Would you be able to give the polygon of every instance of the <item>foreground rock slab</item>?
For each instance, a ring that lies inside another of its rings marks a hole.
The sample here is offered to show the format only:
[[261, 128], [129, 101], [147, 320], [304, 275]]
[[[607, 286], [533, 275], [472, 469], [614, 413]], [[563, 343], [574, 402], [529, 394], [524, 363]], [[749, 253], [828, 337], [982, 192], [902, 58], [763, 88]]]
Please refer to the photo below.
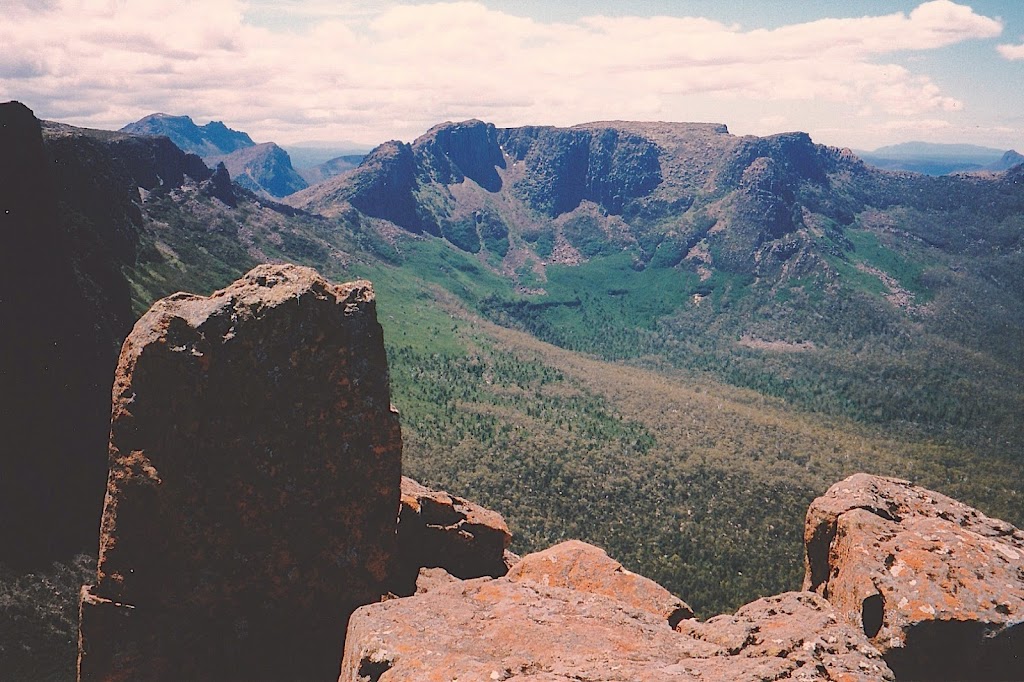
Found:
[[208, 298], [178, 293], [157, 303], [136, 325], [123, 347], [114, 383], [109, 476], [101, 529], [97, 583], [82, 592], [80, 679], [331, 679], [337, 673], [346, 619], [353, 609], [384, 595], [397, 554], [397, 518], [400, 494], [401, 441], [398, 418], [390, 404], [386, 358], [369, 282], [332, 285], [308, 268], [263, 265]]
[[1024, 679], [1024, 532], [957, 501], [902, 480], [857, 474], [832, 486], [808, 511], [805, 535], [807, 551], [804, 587], [827, 597], [847, 622], [862, 629], [877, 647], [900, 679], [957, 680], [995, 680]]
[[[683, 680], [840, 680], [863, 682], [894, 679], [879, 655], [859, 630], [840, 623], [828, 601], [809, 593], [785, 595], [744, 607], [738, 614], [703, 623], [683, 619], [673, 632], [663, 614], [601, 594], [511, 576], [449, 582], [437, 580], [422, 594], [361, 607], [351, 617], [340, 678], [341, 682], [476, 682], [494, 680], [545, 682], [565, 680], [656, 682]], [[526, 567], [549, 561], [539, 554], [522, 558]]]

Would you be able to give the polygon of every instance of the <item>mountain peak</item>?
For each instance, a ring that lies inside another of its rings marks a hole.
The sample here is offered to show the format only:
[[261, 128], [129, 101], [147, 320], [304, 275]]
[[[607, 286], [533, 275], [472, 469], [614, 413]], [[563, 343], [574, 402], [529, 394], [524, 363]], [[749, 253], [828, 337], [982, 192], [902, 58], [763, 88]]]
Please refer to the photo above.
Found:
[[147, 135], [161, 135], [169, 137], [183, 151], [194, 153], [204, 158], [214, 156], [225, 155], [243, 148], [255, 146], [255, 143], [247, 133], [229, 128], [222, 121], [212, 121], [202, 126], [196, 125], [188, 115], [172, 115], [164, 113], [153, 113], [123, 127], [120, 132]]

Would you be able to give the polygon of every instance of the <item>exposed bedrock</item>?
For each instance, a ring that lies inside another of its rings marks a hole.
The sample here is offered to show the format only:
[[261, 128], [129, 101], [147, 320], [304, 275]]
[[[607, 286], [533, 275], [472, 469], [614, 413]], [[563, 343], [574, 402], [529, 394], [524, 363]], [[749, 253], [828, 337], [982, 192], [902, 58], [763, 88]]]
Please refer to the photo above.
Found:
[[367, 281], [334, 286], [306, 267], [263, 265], [208, 298], [180, 293], [162, 300], [140, 319], [123, 346], [114, 382], [109, 475], [100, 534], [97, 582], [82, 592], [80, 679], [329, 679], [336, 674], [348, 613], [386, 593], [397, 555], [396, 525], [400, 491], [401, 441], [397, 414], [390, 405], [386, 359], [372, 289]]
[[805, 530], [806, 568], [804, 587], [828, 598], [848, 624], [861, 628], [883, 655], [900, 680], [995, 680], [1024, 679], [1024, 532], [957, 501], [902, 480], [858, 474], [836, 484], [810, 506]]

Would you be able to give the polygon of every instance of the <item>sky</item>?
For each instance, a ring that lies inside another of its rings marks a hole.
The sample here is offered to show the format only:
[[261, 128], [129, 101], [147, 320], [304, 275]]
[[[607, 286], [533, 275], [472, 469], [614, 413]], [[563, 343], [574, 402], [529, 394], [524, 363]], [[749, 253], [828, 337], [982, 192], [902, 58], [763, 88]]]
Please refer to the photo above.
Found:
[[438, 122], [478, 118], [500, 126], [565, 125], [604, 120], [708, 121], [727, 124], [732, 133], [762, 135], [802, 129], [820, 143], [863, 150], [909, 140], [976, 144], [1024, 152], [1024, 3], [1020, 0], [849, 0], [839, 3], [823, 0], [474, 0], [454, 2], [367, 0], [0, 0], [0, 101], [20, 100], [41, 118], [112, 130], [154, 112], [191, 116], [199, 125], [217, 119], [262, 141], [296, 145], [313, 141], [368, 148], [389, 139], [412, 140]]

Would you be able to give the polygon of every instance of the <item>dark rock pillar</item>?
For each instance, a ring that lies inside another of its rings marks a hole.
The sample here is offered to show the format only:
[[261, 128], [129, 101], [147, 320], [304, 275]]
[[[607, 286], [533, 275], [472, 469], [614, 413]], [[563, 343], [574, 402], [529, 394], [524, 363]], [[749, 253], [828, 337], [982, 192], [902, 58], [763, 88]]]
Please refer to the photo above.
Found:
[[331, 679], [337, 675], [347, 618], [355, 607], [378, 600], [386, 591], [396, 554], [396, 528], [400, 494], [401, 439], [397, 414], [390, 405], [386, 357], [369, 282], [331, 285], [307, 267], [262, 265], [209, 299], [180, 293], [159, 301], [137, 324], [124, 344], [114, 382], [109, 477], [101, 527], [97, 584], [83, 589], [79, 673], [80, 679]]

